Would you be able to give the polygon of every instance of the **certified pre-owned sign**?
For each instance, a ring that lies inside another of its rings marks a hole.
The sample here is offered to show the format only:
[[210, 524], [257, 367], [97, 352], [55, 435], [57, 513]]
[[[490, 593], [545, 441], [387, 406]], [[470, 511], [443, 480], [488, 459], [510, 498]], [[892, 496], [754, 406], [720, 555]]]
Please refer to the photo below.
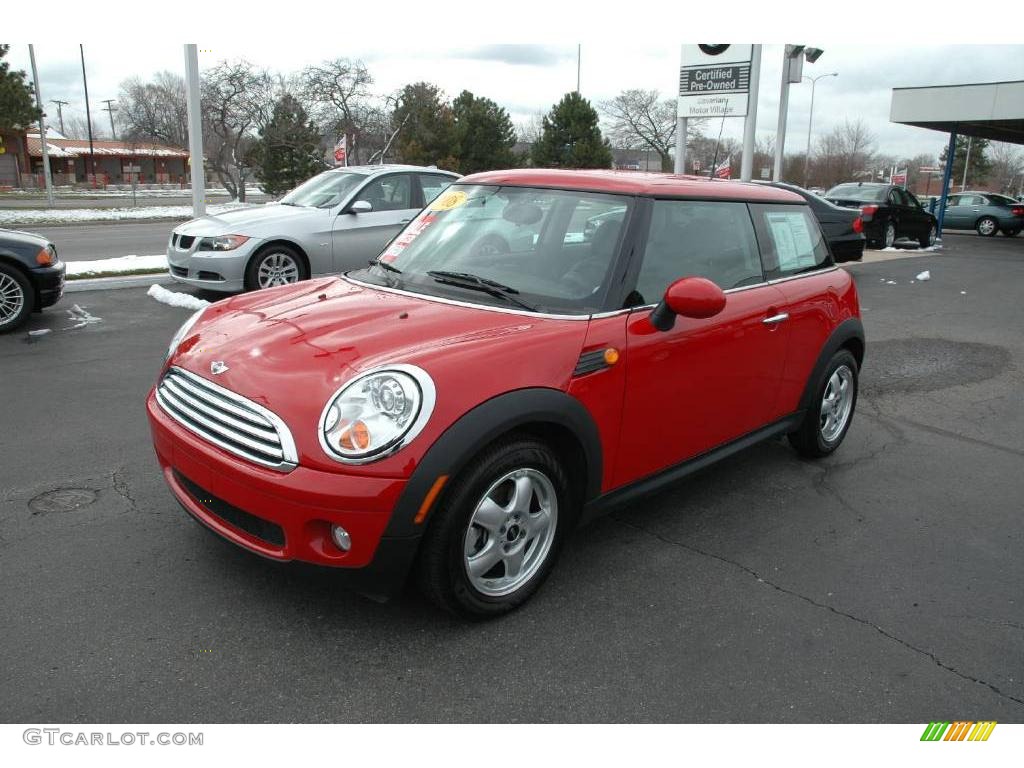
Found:
[[682, 52], [679, 84], [678, 115], [682, 117], [745, 116], [747, 112], [752, 46], [748, 44], [698, 44], [682, 46]]

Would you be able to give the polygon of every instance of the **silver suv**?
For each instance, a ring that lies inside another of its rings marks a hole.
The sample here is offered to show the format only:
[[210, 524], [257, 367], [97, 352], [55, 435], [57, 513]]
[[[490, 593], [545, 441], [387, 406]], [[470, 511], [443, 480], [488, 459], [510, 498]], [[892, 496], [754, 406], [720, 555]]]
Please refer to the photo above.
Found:
[[173, 230], [167, 248], [170, 276], [180, 282], [210, 290], [232, 292], [294, 283], [314, 275], [336, 273], [366, 266], [408, 221], [460, 176], [434, 168], [398, 165], [341, 167], [315, 176], [284, 196], [279, 203], [240, 209], [187, 221]]

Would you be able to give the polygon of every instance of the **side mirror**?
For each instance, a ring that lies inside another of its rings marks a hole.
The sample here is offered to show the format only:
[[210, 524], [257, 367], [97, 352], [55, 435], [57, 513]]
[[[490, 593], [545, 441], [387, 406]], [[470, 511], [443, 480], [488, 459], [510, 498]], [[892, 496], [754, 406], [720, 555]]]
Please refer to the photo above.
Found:
[[676, 315], [697, 319], [705, 319], [717, 315], [725, 308], [726, 296], [720, 287], [708, 279], [700, 277], [687, 277], [677, 280], [668, 286], [663, 299], [651, 313], [650, 318], [652, 324], [658, 331], [667, 331], [673, 328]]
[[349, 206], [348, 211], [350, 213], [356, 214], [369, 212], [373, 210], [372, 204], [366, 200], [357, 200]]

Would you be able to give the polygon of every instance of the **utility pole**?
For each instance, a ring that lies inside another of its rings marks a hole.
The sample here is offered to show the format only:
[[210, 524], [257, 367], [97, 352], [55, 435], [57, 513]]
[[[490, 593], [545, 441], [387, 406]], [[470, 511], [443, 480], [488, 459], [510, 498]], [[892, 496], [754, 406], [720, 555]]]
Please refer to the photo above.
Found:
[[83, 83], [85, 98], [87, 118], [87, 127], [90, 152], [90, 163], [94, 187], [96, 183], [95, 166], [95, 161], [91, 120], [87, 83], [84, 55], [84, 47], [80, 43], [80, 50], [83, 78]]
[[116, 100], [111, 99], [101, 100], [107, 105], [104, 109], [104, 111], [108, 111], [110, 122], [112, 137], [115, 141], [117, 139], [115, 126], [114, 123], [113, 113], [115, 110], [111, 105], [116, 103]]
[[205, 180], [202, 150], [203, 145], [202, 136], [200, 83], [197, 48], [196, 44], [185, 44], [184, 49], [185, 59], [189, 146], [190, 154], [190, 170], [193, 206], [193, 217], [198, 218], [205, 215]]
[[578, 95], [580, 91], [580, 82], [581, 60], [581, 44], [578, 44], [577, 61], [577, 78], [576, 91]]
[[761, 54], [762, 48], [761, 44], [754, 44], [752, 48], [749, 91], [748, 108], [744, 126], [743, 152], [741, 162], [741, 181], [751, 181], [752, 175], [759, 85]]
[[972, 144], [972, 136], [968, 136], [968, 141], [965, 159], [965, 164], [961, 187], [961, 192], [964, 192], [966, 188], [966, 183], [968, 176], [968, 170]]
[[64, 131], [65, 131], [63, 122], [62, 113], [62, 105], [69, 105], [69, 102], [55, 99], [56, 100], [49, 100], [57, 105], [58, 117], [60, 128], [61, 136], [65, 135]]
[[33, 44], [29, 44], [29, 52], [37, 105], [40, 111], [39, 123], [45, 184], [48, 206], [53, 208], [54, 202], [51, 173], [46, 136], [46, 131], [39, 80], [37, 70]]
[[815, 77], [803, 76], [803, 79], [812, 81], [812, 86], [807, 142], [805, 156], [804, 185], [805, 189], [809, 183], [809, 161], [811, 144], [815, 88], [817, 80], [826, 77], [837, 77], [839, 73], [828, 73]]

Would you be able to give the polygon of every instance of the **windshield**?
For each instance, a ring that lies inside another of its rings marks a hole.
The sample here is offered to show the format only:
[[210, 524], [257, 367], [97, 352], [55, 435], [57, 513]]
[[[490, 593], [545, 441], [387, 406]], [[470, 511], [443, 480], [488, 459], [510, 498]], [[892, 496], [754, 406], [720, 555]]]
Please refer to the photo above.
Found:
[[335, 206], [361, 182], [367, 177], [362, 173], [328, 171], [313, 177], [297, 187], [282, 198], [280, 203], [286, 205], [304, 206], [325, 208]]
[[887, 193], [887, 187], [864, 186], [853, 184], [843, 184], [833, 188], [826, 193], [825, 197], [829, 199], [836, 199], [857, 201], [864, 202], [885, 202]]
[[586, 314], [601, 310], [609, 276], [632, 204], [632, 198], [618, 195], [543, 189], [455, 184], [451, 186], [413, 220], [379, 257], [380, 264], [359, 273], [358, 277], [416, 292], [470, 301], [557, 313]]

